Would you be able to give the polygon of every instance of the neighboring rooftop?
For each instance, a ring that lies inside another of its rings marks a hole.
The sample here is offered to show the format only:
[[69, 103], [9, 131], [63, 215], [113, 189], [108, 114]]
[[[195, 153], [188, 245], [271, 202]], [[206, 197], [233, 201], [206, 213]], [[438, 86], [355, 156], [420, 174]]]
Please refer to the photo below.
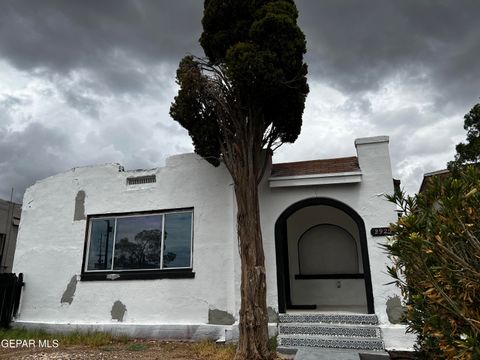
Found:
[[354, 157], [348, 157], [328, 159], [295, 162], [272, 164], [271, 177], [284, 177], [306, 175], [334, 173], [342, 173], [360, 171], [357, 157], [353, 156]]
[[449, 173], [450, 173], [448, 169], [442, 169], [444, 170], [432, 171], [434, 172], [425, 173], [419, 190], [419, 193], [424, 192], [428, 184], [432, 181], [433, 178], [437, 177], [443, 180], [448, 177]]
[[4, 212], [2, 211], [8, 212], [12, 211], [13, 214], [14, 212], [15, 216], [17, 213], [20, 214], [22, 204], [17, 203], [6, 200], [0, 199], [0, 212]]

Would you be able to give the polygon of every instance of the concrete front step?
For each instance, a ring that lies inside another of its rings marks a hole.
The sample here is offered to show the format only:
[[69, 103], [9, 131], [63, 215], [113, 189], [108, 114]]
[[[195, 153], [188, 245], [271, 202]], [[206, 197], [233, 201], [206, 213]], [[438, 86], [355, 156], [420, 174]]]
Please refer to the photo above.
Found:
[[379, 327], [370, 325], [332, 324], [318, 323], [279, 323], [279, 334], [284, 335], [298, 335], [303, 334], [307, 335], [330, 336], [372, 338], [380, 338], [381, 335]]
[[328, 348], [331, 349], [345, 349], [368, 350], [384, 350], [384, 342], [379, 338], [356, 338], [338, 337], [307, 335], [301, 334], [303, 335], [279, 335], [277, 339], [279, 347], [287, 349], [289, 348], [296, 349], [304, 347]]
[[351, 350], [370, 351], [380, 351], [384, 350], [384, 344], [381, 338], [381, 332], [378, 326], [378, 319], [375, 314], [335, 313], [290, 313], [279, 315], [279, 335], [277, 339], [280, 348], [286, 351], [290, 350], [310, 348]]
[[279, 314], [279, 319], [280, 323], [317, 323], [340, 324], [349, 324], [370, 325], [374, 325], [378, 324], [378, 317], [374, 314], [338, 314], [316, 313], [289, 313], [285, 314]]
[[391, 358], [387, 353], [378, 351], [370, 352], [351, 350], [310, 348], [304, 348], [297, 351], [294, 357], [294, 360], [387, 360]]

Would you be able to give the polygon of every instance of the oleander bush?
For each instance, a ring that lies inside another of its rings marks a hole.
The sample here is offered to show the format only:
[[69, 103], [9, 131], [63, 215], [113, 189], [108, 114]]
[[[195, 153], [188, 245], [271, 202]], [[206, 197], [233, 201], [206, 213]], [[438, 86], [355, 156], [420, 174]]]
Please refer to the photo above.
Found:
[[417, 349], [422, 359], [480, 359], [480, 170], [470, 166], [456, 171], [446, 178], [432, 180], [425, 191], [413, 197], [398, 192], [387, 198], [402, 208], [403, 214], [396, 223], [391, 225], [394, 235], [385, 247], [393, 264], [388, 270], [397, 286], [401, 289], [407, 309], [406, 316], [409, 331], [417, 334]]

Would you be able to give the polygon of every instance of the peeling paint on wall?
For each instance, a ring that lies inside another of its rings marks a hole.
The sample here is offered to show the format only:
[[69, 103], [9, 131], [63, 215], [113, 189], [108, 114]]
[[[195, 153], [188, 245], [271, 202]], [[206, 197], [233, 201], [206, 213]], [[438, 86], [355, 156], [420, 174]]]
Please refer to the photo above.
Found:
[[84, 191], [80, 190], [77, 194], [75, 200], [74, 221], [83, 220], [85, 219], [85, 199], [86, 195]]
[[126, 307], [121, 301], [117, 300], [113, 305], [111, 311], [111, 316], [112, 320], [116, 320], [120, 322], [122, 322], [124, 318], [125, 312], [127, 311]]
[[235, 321], [234, 316], [226, 311], [215, 309], [211, 309], [209, 310], [208, 319], [208, 324], [225, 325], [232, 325]]
[[402, 306], [400, 298], [397, 296], [393, 296], [395, 297], [389, 297], [386, 303], [386, 310], [389, 321], [393, 324], [399, 324], [403, 323], [403, 319], [405, 314], [405, 308], [406, 307]]
[[75, 274], [71, 279], [61, 298], [61, 304], [66, 303], [71, 304], [73, 300], [75, 294], [77, 282], [77, 277]]

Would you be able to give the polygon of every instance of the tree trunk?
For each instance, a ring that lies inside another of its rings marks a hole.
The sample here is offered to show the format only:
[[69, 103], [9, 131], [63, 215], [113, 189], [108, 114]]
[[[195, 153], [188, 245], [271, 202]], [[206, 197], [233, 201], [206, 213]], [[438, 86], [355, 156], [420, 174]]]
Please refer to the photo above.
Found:
[[262, 360], [271, 359], [272, 355], [267, 347], [268, 339], [268, 317], [266, 303], [266, 282], [265, 263], [260, 222], [257, 176], [258, 170], [248, 160], [245, 165], [237, 169], [234, 180], [237, 205], [238, 210], [237, 217], [237, 226], [241, 264], [241, 303], [239, 329], [239, 342], [235, 360]]

